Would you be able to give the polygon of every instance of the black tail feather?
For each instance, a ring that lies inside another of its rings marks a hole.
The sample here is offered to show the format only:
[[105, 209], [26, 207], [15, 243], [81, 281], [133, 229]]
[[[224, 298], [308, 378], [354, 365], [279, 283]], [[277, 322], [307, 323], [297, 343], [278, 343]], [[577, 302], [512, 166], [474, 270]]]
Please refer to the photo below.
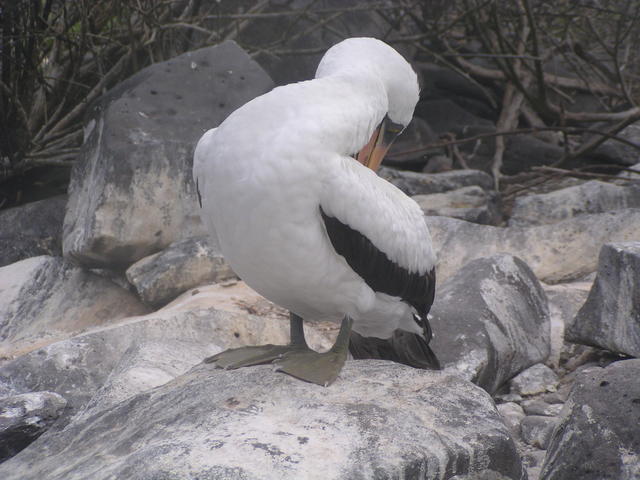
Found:
[[440, 369], [441, 367], [438, 358], [429, 346], [427, 341], [424, 336], [402, 330], [396, 330], [391, 338], [387, 339], [381, 339], [373, 337], [364, 337], [355, 332], [351, 331], [350, 345], [349, 349], [355, 359], [382, 359], [389, 360], [416, 368], [425, 369]]

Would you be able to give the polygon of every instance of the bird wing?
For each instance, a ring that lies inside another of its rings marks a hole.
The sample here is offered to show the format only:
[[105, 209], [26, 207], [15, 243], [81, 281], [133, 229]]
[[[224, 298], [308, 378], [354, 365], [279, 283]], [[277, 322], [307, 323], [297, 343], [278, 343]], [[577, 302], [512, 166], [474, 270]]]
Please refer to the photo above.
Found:
[[432, 250], [430, 235], [420, 207], [397, 188], [351, 158], [342, 156], [335, 167], [326, 177], [321, 196], [320, 212], [330, 240], [336, 252], [344, 257], [350, 267], [375, 291], [402, 298], [416, 309], [421, 317], [425, 317], [433, 301], [435, 286], [435, 257]]

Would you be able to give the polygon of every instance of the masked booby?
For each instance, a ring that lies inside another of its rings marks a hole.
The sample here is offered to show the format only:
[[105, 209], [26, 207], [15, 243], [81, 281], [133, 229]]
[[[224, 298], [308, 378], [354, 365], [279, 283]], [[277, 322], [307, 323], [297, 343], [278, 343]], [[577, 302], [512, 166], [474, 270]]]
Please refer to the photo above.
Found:
[[[429, 232], [419, 205], [375, 173], [391, 143], [409, 123], [419, 96], [418, 78], [407, 61], [387, 43], [371, 38], [350, 38], [331, 47], [322, 58], [314, 79], [278, 87], [240, 107], [217, 127], [204, 133], [195, 148], [193, 174], [197, 186], [203, 224], [216, 239], [225, 257], [237, 274], [258, 293], [291, 312], [291, 344], [243, 347], [224, 351], [204, 361], [230, 369], [272, 362], [277, 369], [304, 380], [327, 386], [337, 378], [347, 356], [352, 328], [351, 350], [356, 358], [380, 357], [386, 350], [393, 360], [422, 368], [439, 368], [437, 358], [428, 345], [431, 335], [427, 314], [434, 299], [436, 261]], [[302, 328], [303, 319], [341, 321], [340, 332], [333, 348], [322, 354], [308, 348]]]

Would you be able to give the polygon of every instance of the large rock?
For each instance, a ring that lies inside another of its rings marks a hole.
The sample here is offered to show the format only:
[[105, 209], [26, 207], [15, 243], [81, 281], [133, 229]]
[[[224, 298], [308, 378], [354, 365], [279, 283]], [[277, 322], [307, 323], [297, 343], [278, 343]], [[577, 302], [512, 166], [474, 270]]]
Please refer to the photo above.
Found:
[[496, 225], [501, 222], [502, 218], [498, 203], [498, 196], [493, 192], [488, 192], [478, 186], [469, 186], [443, 193], [437, 193], [426, 195], [417, 195], [412, 197], [421, 207], [425, 215], [446, 216], [476, 223], [485, 224]]
[[615, 363], [605, 368], [593, 367], [581, 373], [576, 380], [565, 408], [565, 414], [560, 424], [556, 429], [549, 445], [540, 480], [637, 480], [640, 476], [640, 431], [638, 427], [640, 416], [640, 360], [634, 359]]
[[478, 126], [490, 129], [495, 129], [495, 125], [490, 121], [476, 116], [449, 99], [441, 98], [443, 99], [429, 99], [421, 101], [416, 105], [416, 116], [426, 120], [432, 130], [438, 134], [452, 133], [456, 135], [460, 138], [464, 137], [467, 130], [470, 126]]
[[407, 171], [396, 170], [391, 168], [381, 167], [378, 172], [379, 176], [393, 184], [406, 194], [412, 196], [422, 194], [431, 194], [447, 192], [470, 186], [478, 186], [486, 190], [492, 189], [494, 185], [492, 178], [484, 172], [476, 170], [457, 170], [440, 173], [430, 174]]
[[220, 253], [213, 249], [205, 236], [201, 236], [176, 242], [163, 251], [140, 260], [131, 266], [126, 272], [127, 279], [133, 285], [144, 302], [150, 305], [158, 307], [165, 304], [187, 290], [197, 286], [238, 278]]
[[566, 337], [568, 341], [595, 346], [619, 353], [640, 357], [640, 241], [635, 242], [606, 244], [602, 247], [598, 262], [598, 273], [587, 300], [567, 329]]
[[66, 195], [55, 197], [0, 211], [0, 267], [31, 257], [42, 255], [62, 255], [62, 226], [67, 199]]
[[215, 127], [234, 110], [251, 99], [271, 89], [273, 84], [267, 74], [236, 44], [229, 42], [187, 53], [167, 61], [149, 66], [123, 82], [105, 95], [93, 109], [86, 128], [85, 141], [79, 161], [72, 172], [68, 210], [64, 220], [63, 252], [89, 266], [127, 265], [160, 250], [176, 240], [204, 233], [199, 218], [195, 190], [191, 176], [192, 153], [198, 139], [207, 129]]
[[568, 353], [566, 350], [567, 345], [572, 346], [565, 343], [565, 334], [566, 326], [572, 322], [576, 315], [587, 299], [589, 291], [592, 287], [593, 281], [577, 281], [553, 285], [542, 284], [548, 299], [550, 314], [550, 324], [551, 352], [546, 364], [557, 368], [560, 364], [561, 356], [564, 353]]
[[[375, 8], [370, 8], [359, 0], [323, 0], [320, 4], [315, 0], [267, 0], [258, 5], [253, 1], [245, 1], [247, 11], [258, 7], [257, 15], [248, 22], [241, 22], [242, 26], [232, 25], [233, 32], [241, 45], [245, 45], [255, 51], [253, 56], [279, 85], [306, 80], [314, 77], [318, 64], [324, 53], [331, 46], [348, 37], [368, 37], [383, 38], [389, 32], [388, 13], [395, 13], [383, 10], [381, 16]], [[230, 7], [230, 13], [237, 13], [239, 0], [232, 2], [219, 2], [216, 12]], [[401, 34], [406, 25], [396, 23], [394, 29], [396, 33]], [[395, 45], [403, 51], [408, 45]], [[283, 15], [277, 16], [280, 11]]]
[[439, 372], [419, 370], [385, 361], [348, 361], [338, 381], [328, 388], [318, 387], [275, 372], [270, 366], [259, 366], [232, 371], [216, 370], [207, 365], [201, 365], [164, 386], [136, 396], [94, 416], [77, 418], [62, 432], [44, 435], [30, 447], [0, 466], [0, 476], [6, 480], [135, 478], [140, 480], [165, 478], [258, 479], [302, 479], [404, 478], [409, 479], [475, 478], [525, 479], [515, 445], [488, 395], [478, 388], [454, 375]]
[[[37, 391], [48, 391], [60, 394], [69, 402], [60, 424], [64, 424], [70, 416], [82, 410], [84, 415], [89, 415], [134, 395], [163, 384], [182, 374], [206, 357], [226, 349], [246, 345], [271, 343], [286, 344], [289, 340], [289, 325], [282, 316], [266, 309], [240, 288], [213, 286], [187, 292], [163, 309], [148, 315], [125, 319], [115, 324], [90, 331], [21, 356], [0, 368], [0, 390], [22, 393]], [[331, 335], [311, 324], [305, 324], [307, 338], [312, 348], [325, 349], [332, 345]], [[259, 313], [261, 317], [247, 314], [247, 310]], [[225, 308], [234, 312], [219, 309]]]
[[509, 224], [511, 226], [524, 226], [556, 223], [574, 216], [587, 213], [599, 213], [628, 208], [640, 208], [640, 184], [627, 186], [626, 187], [598, 181], [590, 181], [583, 184], [554, 191], [549, 193], [523, 196], [515, 200]]
[[59, 395], [51, 392], [36, 392], [25, 394], [17, 395], [0, 398], [0, 462], [13, 456], [31, 443], [49, 428], [60, 415], [66, 404], [66, 400]]
[[557, 283], [580, 278], [596, 270], [598, 252], [603, 244], [610, 242], [624, 242], [640, 238], [640, 209], [626, 209], [613, 212], [579, 216], [556, 224], [531, 227], [509, 227], [505, 228], [481, 225], [445, 217], [426, 217], [438, 258], [437, 274], [440, 280], [444, 280], [452, 275], [463, 265], [474, 259], [502, 252], [517, 256], [526, 262], [540, 280], [550, 283]]
[[549, 318], [546, 296], [534, 274], [520, 259], [507, 255], [496, 255], [470, 262], [439, 288], [430, 314], [434, 336], [431, 345], [446, 370], [458, 372], [491, 393], [516, 374], [528, 367], [545, 360], [549, 353]]
[[149, 309], [141, 303], [135, 295], [110, 281], [74, 265], [60, 257], [39, 256], [28, 259], [0, 268], [0, 357], [12, 357], [93, 326], [102, 325], [129, 316], [147, 313]]

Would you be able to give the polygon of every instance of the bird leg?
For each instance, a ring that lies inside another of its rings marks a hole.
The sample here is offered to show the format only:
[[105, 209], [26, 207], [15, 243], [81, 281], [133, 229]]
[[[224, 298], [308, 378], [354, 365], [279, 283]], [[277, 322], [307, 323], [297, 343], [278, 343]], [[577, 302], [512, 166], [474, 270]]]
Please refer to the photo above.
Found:
[[346, 360], [348, 353], [350, 335], [353, 321], [346, 315], [342, 321], [340, 330], [334, 345], [329, 351], [322, 353], [316, 352], [307, 347], [289, 351], [273, 362], [276, 366], [276, 371], [281, 371], [302, 380], [323, 386], [327, 386], [334, 382], [338, 376]]
[[228, 369], [234, 369], [251, 366], [269, 363], [282, 357], [285, 353], [295, 351], [309, 349], [304, 338], [303, 323], [302, 318], [290, 312], [290, 325], [291, 341], [289, 345], [277, 345], [269, 344], [257, 346], [248, 346], [230, 349], [224, 351], [210, 357], [204, 359], [204, 363], [213, 363], [217, 368]]
[[343, 319], [339, 333], [334, 345], [329, 351], [322, 353], [317, 352], [309, 348], [304, 337], [303, 321], [300, 317], [291, 312], [290, 317], [290, 325], [291, 341], [289, 345], [273, 345], [251, 346], [229, 349], [205, 359], [203, 363], [213, 363], [217, 368], [234, 369], [273, 362], [276, 367], [275, 370], [284, 372], [299, 379], [324, 386], [330, 385], [338, 376], [347, 358], [350, 334], [353, 321], [348, 316]]

